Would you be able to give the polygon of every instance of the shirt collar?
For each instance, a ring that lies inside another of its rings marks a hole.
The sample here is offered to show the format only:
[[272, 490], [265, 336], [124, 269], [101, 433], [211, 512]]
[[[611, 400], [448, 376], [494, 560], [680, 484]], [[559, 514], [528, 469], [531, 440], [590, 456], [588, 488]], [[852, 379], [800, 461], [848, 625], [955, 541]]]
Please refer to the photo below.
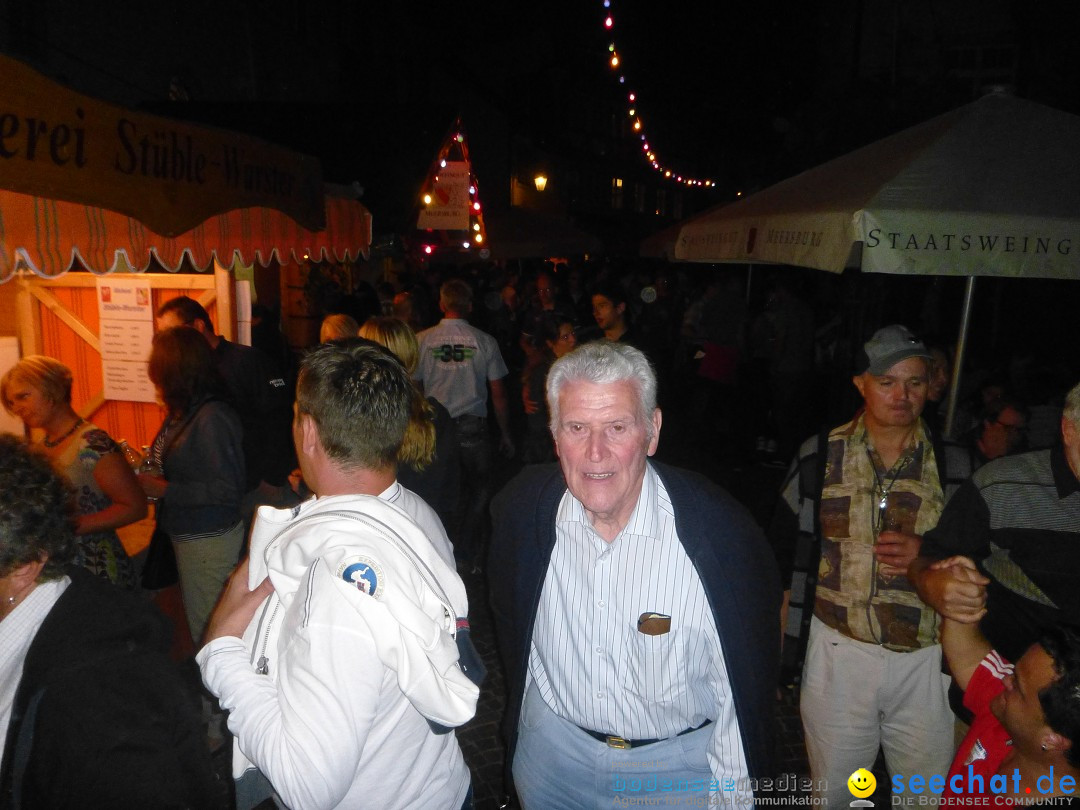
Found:
[[630, 534], [651, 537], [657, 536], [658, 516], [656, 506], [658, 499], [658, 479], [657, 474], [651, 464], [647, 462], [640, 494], [634, 510], [620, 534]]
[[[640, 493], [634, 509], [626, 524], [615, 539], [628, 535], [655, 537], [658, 533], [658, 522], [659, 518], [657, 508], [659, 479], [651, 462], [647, 462]], [[567, 489], [557, 511], [556, 519], [557, 523], [568, 523], [575, 522], [583, 524], [591, 533], [595, 532], [583, 506], [577, 498]]]
[[1080, 492], [1080, 484], [1068, 463], [1063, 447], [1059, 445], [1051, 449], [1050, 459], [1051, 469], [1057, 492], [1059, 498], [1064, 498], [1076, 492]]
[[[850, 435], [863, 444], [867, 446], [871, 446], [870, 438], [865, 423], [865, 411], [860, 411], [856, 418], [851, 424]], [[917, 449], [920, 445], [928, 443], [928, 437], [923, 420], [920, 417], [917, 421], [914, 432], [912, 436], [911, 447]]]
[[402, 488], [399, 482], [395, 479], [393, 483], [377, 496], [382, 500], [392, 503], [395, 503], [401, 495]]

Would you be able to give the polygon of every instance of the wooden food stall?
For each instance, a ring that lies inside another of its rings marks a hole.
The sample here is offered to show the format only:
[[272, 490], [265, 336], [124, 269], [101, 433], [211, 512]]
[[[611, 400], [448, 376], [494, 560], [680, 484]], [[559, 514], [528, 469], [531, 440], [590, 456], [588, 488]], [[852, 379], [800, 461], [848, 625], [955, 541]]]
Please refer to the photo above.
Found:
[[[0, 360], [38, 353], [56, 357], [74, 370], [73, 405], [80, 415], [136, 447], [150, 442], [164, 415], [156, 404], [113, 379], [117, 367], [137, 376], [149, 352], [153, 312], [167, 299], [186, 293], [200, 301], [210, 311], [218, 332], [231, 340], [250, 344], [249, 320], [255, 277], [273, 276], [281, 295], [287, 268], [293, 278], [308, 263], [353, 264], [367, 255], [371, 240], [371, 215], [357, 200], [326, 193], [319, 161], [247, 136], [123, 109], [74, 92], [0, 54], [0, 343]], [[113, 306], [137, 311], [138, 329], [110, 334], [102, 318], [112, 319], [106, 305], [113, 295], [136, 295], [139, 307]], [[109, 352], [120, 349], [132, 366], [110, 365]], [[145, 530], [124, 536], [135, 552], [144, 541]], [[116, 345], [117, 334], [136, 335], [123, 346]]]

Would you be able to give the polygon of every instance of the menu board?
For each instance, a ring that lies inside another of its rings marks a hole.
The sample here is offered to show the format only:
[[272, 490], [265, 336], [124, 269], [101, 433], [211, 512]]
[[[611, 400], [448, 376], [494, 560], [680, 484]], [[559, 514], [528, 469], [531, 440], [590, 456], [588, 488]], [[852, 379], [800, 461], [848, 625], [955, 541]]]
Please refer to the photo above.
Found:
[[115, 274], [97, 279], [97, 296], [99, 311], [99, 334], [105, 399], [156, 403], [155, 389], [148, 376], [147, 369], [154, 329], [151, 289], [148, 282], [131, 278], [118, 278]]

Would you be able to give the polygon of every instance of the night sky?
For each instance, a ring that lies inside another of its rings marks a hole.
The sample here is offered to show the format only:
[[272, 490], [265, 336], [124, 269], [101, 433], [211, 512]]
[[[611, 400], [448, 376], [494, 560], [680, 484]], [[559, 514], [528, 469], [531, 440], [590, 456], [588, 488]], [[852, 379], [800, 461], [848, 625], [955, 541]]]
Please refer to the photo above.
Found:
[[[980, 88], [956, 78], [957, 48], [1005, 46], [1017, 95], [1080, 114], [1080, 49], [1075, 46], [1075, 0], [831, 0], [827, 3], [612, 0], [613, 31], [605, 34], [601, 0], [547, 0], [537, 3], [478, 0], [455, 4], [425, 0], [342, 3], [335, 0], [190, 0], [183, 4], [108, 0], [82, 5], [53, 0], [22, 0], [0, 10], [0, 47], [74, 89], [121, 105], [246, 132], [321, 158], [327, 180], [362, 183], [377, 235], [404, 228], [436, 149], [458, 115], [463, 115], [485, 204], [506, 198], [509, 170], [524, 144], [590, 162], [605, 139], [589, 133], [622, 108], [626, 90], [635, 89], [650, 143], [671, 168], [719, 181], [702, 204], [718, 204], [767, 185], [973, 100]], [[1010, 307], [1021, 300], [1002, 281], [994, 295], [994, 315], [982, 321], [1008, 327]], [[629, 84], [620, 88], [606, 64], [609, 39], [619, 47]], [[168, 102], [168, 87], [174, 77], [189, 91], [190, 101]], [[1027, 336], [1055, 323], [1052, 316], [1024, 329]], [[30, 34], [19, 35], [12, 14], [17, 7]]]
[[[456, 115], [463, 114], [479, 169], [484, 169], [486, 137], [502, 147], [512, 131], [556, 152], [573, 153], [583, 137], [583, 120], [625, 109], [625, 92], [635, 89], [648, 137], [664, 163], [684, 174], [725, 180], [727, 191], [779, 178], [791, 163], [775, 159], [790, 134], [789, 125], [815, 79], [815, 22], [810, 11], [751, 4], [694, 1], [657, 4], [612, 1], [613, 30], [605, 32], [601, 0], [561, 0], [528, 5], [484, 0], [450, 6], [428, 0], [404, 3], [360, 3], [350, 20], [337, 24], [328, 10], [324, 27], [296, 33], [292, 13], [262, 13], [229, 26], [238, 44], [227, 50], [226, 39], [208, 39], [200, 27], [213, 4], [195, 0], [185, 27], [161, 46], [173, 51], [166, 56], [137, 40], [122, 54], [105, 51], [88, 55], [86, 63], [104, 67], [100, 84], [120, 76], [121, 103], [248, 132], [321, 157], [327, 178], [341, 182], [358, 180], [370, 190], [390, 193], [389, 184], [417, 185]], [[191, 103], [170, 103], [152, 96], [176, 74], [191, 94]], [[607, 64], [607, 43], [614, 40], [622, 57], [628, 84], [620, 86]], [[241, 0], [224, 0], [211, 12], [221, 17], [245, 14]], [[65, 79], [74, 84], [89, 84], [95, 72], [74, 64]], [[250, 101], [249, 65], [255, 65], [259, 101]], [[313, 43], [304, 50], [285, 46], [299, 37]], [[207, 73], [207, 64], [222, 63], [217, 73]], [[78, 47], [95, 48], [87, 38]]]
[[[1015, 48], [1017, 94], [1080, 113], [1080, 62], [1068, 24], [1074, 5], [1068, 0], [836, 0], [822, 5], [761, 2], [611, 0], [614, 29], [604, 32], [602, 0], [547, 0], [537, 3], [478, 0], [456, 4], [426, 0], [344, 3], [317, 0], [190, 0], [183, 4], [107, 0], [71, 7], [56, 0], [5, 5], [9, 30], [3, 48], [77, 89], [106, 100], [245, 131], [320, 157], [328, 180], [363, 183], [373, 209], [404, 188], [412, 196], [455, 116], [464, 115], [480, 176], [505, 177], [510, 159], [498, 155], [512, 138], [524, 137], [556, 153], [587, 152], [587, 123], [621, 108], [626, 90], [636, 89], [648, 138], [664, 163], [685, 174], [717, 179], [716, 202], [765, 186], [973, 99], [974, 88], [945, 78], [949, 69], [941, 54], [956, 46], [1007, 44]], [[620, 88], [607, 64], [606, 44], [617, 43], [629, 83]], [[189, 92], [191, 102], [167, 103], [169, 81], [175, 77]], [[24, 37], [12, 26], [16, 7], [31, 29]], [[855, 63], [870, 67], [869, 75], [856, 76]], [[400, 213], [378, 217], [385, 225]]]

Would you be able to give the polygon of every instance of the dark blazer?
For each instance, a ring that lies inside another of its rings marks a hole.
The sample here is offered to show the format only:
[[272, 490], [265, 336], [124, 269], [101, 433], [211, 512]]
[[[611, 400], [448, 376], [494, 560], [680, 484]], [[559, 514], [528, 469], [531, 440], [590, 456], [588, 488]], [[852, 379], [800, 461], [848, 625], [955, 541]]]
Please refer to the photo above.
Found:
[[[658, 463], [652, 463], [671, 498], [679, 538], [703, 582], [720, 637], [751, 778], [774, 778], [774, 718], [779, 657], [781, 592], [772, 552], [750, 514], [729, 495], [702, 476]], [[499, 646], [507, 677], [507, 705], [503, 728], [508, 743], [507, 772], [512, 767], [533, 628], [541, 592], [556, 537], [555, 522], [558, 505], [567, 488], [558, 464], [528, 466], [493, 499], [494, 532], [489, 563], [489, 584]]]
[[211, 809], [223, 806], [197, 712], [198, 698], [167, 657], [168, 623], [144, 600], [80, 569], [68, 568], [71, 583], [48, 614], [30, 645], [13, 705], [0, 772], [0, 807], [14, 810], [68, 807], [146, 810], [161, 808]]

